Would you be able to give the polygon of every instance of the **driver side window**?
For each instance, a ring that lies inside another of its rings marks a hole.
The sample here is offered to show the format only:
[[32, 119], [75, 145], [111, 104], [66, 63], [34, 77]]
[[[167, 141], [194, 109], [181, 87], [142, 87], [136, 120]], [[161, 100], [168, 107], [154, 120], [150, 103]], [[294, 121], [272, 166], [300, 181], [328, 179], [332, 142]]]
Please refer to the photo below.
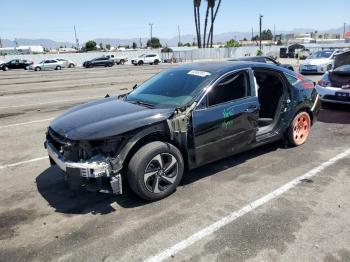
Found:
[[249, 87], [248, 83], [249, 79], [247, 71], [241, 71], [239, 72], [230, 74], [222, 79], [221, 81], [212, 88], [208, 94], [208, 106], [212, 106], [224, 103], [235, 100], [244, 98], [248, 96], [248, 87]]

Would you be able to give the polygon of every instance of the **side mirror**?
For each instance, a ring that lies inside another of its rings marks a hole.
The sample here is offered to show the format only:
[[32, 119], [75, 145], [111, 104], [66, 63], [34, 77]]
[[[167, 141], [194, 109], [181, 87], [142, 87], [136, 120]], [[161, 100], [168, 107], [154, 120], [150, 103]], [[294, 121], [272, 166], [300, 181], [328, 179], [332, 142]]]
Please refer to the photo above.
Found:
[[139, 85], [135, 84], [132, 89], [135, 90], [138, 86]]

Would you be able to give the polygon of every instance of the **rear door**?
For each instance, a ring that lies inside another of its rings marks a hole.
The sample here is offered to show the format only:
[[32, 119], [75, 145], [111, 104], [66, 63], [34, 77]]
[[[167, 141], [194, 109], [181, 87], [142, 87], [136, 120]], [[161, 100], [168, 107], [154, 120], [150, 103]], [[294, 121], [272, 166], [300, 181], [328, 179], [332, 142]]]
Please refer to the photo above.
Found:
[[233, 154], [244, 150], [252, 146], [255, 142], [258, 125], [259, 104], [252, 75], [251, 70], [240, 70], [225, 75], [220, 79], [217, 82], [205, 96], [193, 113], [192, 117], [194, 144], [197, 165], [201, 165]]

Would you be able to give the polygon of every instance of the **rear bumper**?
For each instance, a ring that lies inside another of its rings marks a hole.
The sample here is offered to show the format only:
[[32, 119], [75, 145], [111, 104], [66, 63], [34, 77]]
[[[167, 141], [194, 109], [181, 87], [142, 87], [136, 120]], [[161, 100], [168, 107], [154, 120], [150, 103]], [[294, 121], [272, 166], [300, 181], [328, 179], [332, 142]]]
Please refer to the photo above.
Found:
[[317, 85], [316, 84], [316, 89], [320, 97], [321, 101], [325, 102], [343, 104], [350, 104], [350, 89], [344, 89], [332, 87], [324, 87]]
[[50, 142], [46, 141], [44, 145], [47, 150], [52, 165], [56, 165], [65, 173], [66, 179], [71, 189], [75, 189], [84, 188], [88, 190], [101, 192], [105, 193], [122, 194], [122, 183], [121, 174], [113, 172], [110, 164], [107, 159], [102, 156], [96, 156], [86, 161], [82, 162], [72, 162], [65, 159]]

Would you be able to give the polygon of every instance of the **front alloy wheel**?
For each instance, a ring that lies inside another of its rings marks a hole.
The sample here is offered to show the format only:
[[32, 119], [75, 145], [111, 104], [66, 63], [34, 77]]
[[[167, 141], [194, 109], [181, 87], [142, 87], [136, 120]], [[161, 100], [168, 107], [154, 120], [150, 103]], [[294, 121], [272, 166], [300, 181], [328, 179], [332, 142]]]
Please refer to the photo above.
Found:
[[129, 163], [128, 174], [128, 181], [130, 186], [134, 193], [144, 199], [153, 201], [161, 199], [173, 193], [180, 182], [184, 169], [184, 164], [182, 156], [179, 150], [171, 144], [159, 141], [146, 144], [142, 147], [134, 154]]
[[144, 182], [147, 189], [151, 192], [157, 194], [165, 190], [174, 183], [177, 177], [178, 169], [178, 164], [176, 159], [173, 155], [166, 153], [162, 153], [155, 156], [148, 164], [144, 174]]

